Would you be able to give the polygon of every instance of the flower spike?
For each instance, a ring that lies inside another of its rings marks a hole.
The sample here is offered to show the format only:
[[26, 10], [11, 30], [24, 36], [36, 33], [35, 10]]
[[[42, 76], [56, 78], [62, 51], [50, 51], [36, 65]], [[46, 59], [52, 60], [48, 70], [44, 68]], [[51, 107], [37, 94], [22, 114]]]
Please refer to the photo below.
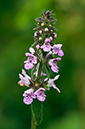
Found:
[[62, 49], [61, 50], [62, 44], [55, 44], [55, 40], [57, 40], [57, 36], [56, 29], [54, 26], [56, 19], [52, 17], [54, 15], [51, 10], [50, 12], [49, 10], [47, 11], [43, 10], [43, 12], [40, 18], [36, 18], [36, 23], [37, 27], [33, 29], [35, 30], [34, 35], [34, 42], [29, 49], [29, 52], [26, 52], [25, 54], [28, 60], [24, 61], [24, 67], [27, 71], [30, 70], [31, 72], [30, 76], [27, 75], [24, 69], [22, 69], [22, 74], [19, 74], [20, 81], [17, 83], [21, 86], [26, 86], [27, 88], [26, 92], [25, 90], [23, 96], [24, 97], [23, 102], [28, 105], [32, 103], [33, 103], [33, 99], [35, 99], [39, 101], [44, 102], [46, 98], [45, 92], [49, 90], [50, 90], [51, 86], [52, 87], [58, 91], [60, 94], [60, 92], [59, 88], [55, 85], [54, 81], [56, 81], [59, 77], [59, 75], [56, 75], [52, 80], [50, 77], [50, 70], [51, 70], [56, 73], [60, 72], [59, 71], [58, 63], [64, 55], [64, 53]]

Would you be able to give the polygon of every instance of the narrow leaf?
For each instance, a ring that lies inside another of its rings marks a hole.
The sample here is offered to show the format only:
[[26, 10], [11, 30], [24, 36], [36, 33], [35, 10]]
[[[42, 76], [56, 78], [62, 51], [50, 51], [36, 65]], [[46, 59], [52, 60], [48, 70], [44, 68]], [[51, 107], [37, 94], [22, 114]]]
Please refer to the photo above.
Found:
[[43, 103], [39, 101], [36, 99], [35, 99], [31, 105], [31, 109], [33, 114], [35, 118], [35, 124], [38, 125], [40, 124], [43, 118]]
[[50, 75], [50, 69], [48, 65], [46, 63], [45, 65], [46, 73], [49, 79]]

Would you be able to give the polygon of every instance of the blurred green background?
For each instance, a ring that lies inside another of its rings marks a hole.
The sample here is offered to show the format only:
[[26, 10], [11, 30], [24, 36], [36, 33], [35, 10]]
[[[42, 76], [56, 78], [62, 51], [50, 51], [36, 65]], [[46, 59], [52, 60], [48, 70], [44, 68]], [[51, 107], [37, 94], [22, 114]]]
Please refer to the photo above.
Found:
[[44, 111], [43, 122], [36, 129], [85, 129], [85, 0], [4, 0], [0, 2], [0, 129], [30, 129], [31, 124], [31, 115], [30, 106], [28, 106], [23, 103], [23, 99], [22, 95], [25, 89], [21, 87], [16, 83], [19, 81], [18, 74], [21, 73], [21, 70], [24, 66], [24, 60], [26, 60], [24, 53], [28, 51], [29, 46], [34, 42], [33, 37], [34, 29], [32, 28], [36, 27], [35, 22], [35, 18], [39, 17], [41, 13], [42, 9], [51, 10], [55, 13], [55, 17], [57, 20], [55, 27], [58, 29], [58, 38], [55, 43], [62, 43], [63, 45], [62, 49], [64, 50], [65, 55], [62, 60], [59, 64], [60, 69], [59, 74], [61, 75], [56, 84], [61, 90], [61, 95], [56, 90], [52, 89], [47, 93], [47, 98], [44, 104]]

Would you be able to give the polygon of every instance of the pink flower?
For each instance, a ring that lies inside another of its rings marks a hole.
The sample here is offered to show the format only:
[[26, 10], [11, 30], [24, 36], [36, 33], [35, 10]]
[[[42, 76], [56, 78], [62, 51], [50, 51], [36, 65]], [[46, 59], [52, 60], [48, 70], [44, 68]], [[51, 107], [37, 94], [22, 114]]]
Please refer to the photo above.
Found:
[[25, 61], [24, 63], [26, 63], [24, 66], [24, 68], [28, 70], [33, 68], [35, 66], [33, 64]]
[[29, 50], [31, 53], [32, 54], [36, 53], [35, 52], [35, 50], [31, 47], [30, 46]]
[[38, 45], [40, 44], [36, 45], [37, 50], [39, 50], [40, 46]]
[[[31, 77], [30, 77], [26, 74], [26, 72], [22, 69], [22, 73], [23, 75], [19, 74], [19, 77], [21, 80], [18, 82], [19, 85], [24, 86], [24, 85], [26, 86], [29, 87], [30, 81], [31, 80]], [[23, 76], [23, 75], [25, 75]]]
[[41, 75], [46, 76], [46, 74], [42, 72], [41, 71]]
[[61, 48], [62, 46], [62, 44], [56, 44], [58, 45], [54, 45], [53, 48], [53, 54], [58, 54], [59, 56], [63, 56], [64, 54], [64, 53]]
[[[37, 63], [37, 59], [36, 58], [33, 54], [27, 53], [24, 54], [29, 58], [25, 61], [23, 62], [27, 64], [24, 65], [25, 69], [29, 70], [29, 69], [33, 68], [34, 65], [32, 65]], [[31, 48], [31, 50], [32, 50], [32, 49]]]
[[23, 95], [24, 97], [23, 102], [28, 105], [32, 103], [33, 102], [33, 98], [36, 98], [35, 94], [33, 93], [33, 89], [32, 88], [30, 89], [25, 91]]
[[50, 43], [50, 39], [48, 38], [46, 38], [45, 41], [45, 43]]
[[35, 93], [36, 96], [37, 94], [37, 99], [40, 101], [45, 101], [46, 94], [45, 96], [44, 91], [47, 91], [43, 88], [39, 88]]
[[59, 69], [58, 71], [57, 61], [60, 61], [62, 59], [60, 58], [55, 58], [57, 59], [53, 59], [49, 60], [49, 64], [51, 67], [52, 71], [58, 73]]
[[48, 88], [52, 87], [58, 91], [60, 94], [60, 91], [56, 86], [54, 83], [54, 81], [58, 79], [59, 77], [59, 75], [58, 75], [53, 78], [55, 79], [49, 79], [47, 85]]
[[34, 33], [34, 37], [36, 37], [38, 32], [37, 31]]
[[57, 34], [56, 33], [52, 33], [54, 34], [54, 38], [57, 38]]
[[46, 38], [44, 43], [41, 47], [45, 53], [46, 52], [47, 52], [51, 50], [51, 45], [48, 43], [50, 43], [50, 39], [48, 38]]

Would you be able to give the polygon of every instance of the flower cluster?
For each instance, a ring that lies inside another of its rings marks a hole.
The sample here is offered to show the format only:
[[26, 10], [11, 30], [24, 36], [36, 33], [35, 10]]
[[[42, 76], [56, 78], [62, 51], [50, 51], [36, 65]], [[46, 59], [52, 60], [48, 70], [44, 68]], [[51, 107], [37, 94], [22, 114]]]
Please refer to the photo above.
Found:
[[[58, 91], [60, 94], [60, 91], [53, 82], [59, 78], [59, 75], [57, 75], [52, 79], [51, 80], [50, 75], [48, 76], [49, 71], [51, 70], [56, 73], [60, 72], [59, 71], [59, 68], [57, 64], [61, 59], [60, 56], [61, 58], [64, 54], [63, 50], [61, 49], [62, 45], [63, 44], [55, 44], [55, 40], [57, 39], [57, 34], [55, 33], [56, 29], [54, 27], [54, 21], [57, 20], [51, 17], [53, 15], [52, 12], [48, 11], [43, 11], [41, 18], [37, 18], [36, 20], [37, 28], [34, 28], [35, 31], [34, 36], [34, 41], [35, 41], [33, 45], [29, 48], [29, 54], [28, 52], [26, 53], [25, 54], [28, 60], [24, 61], [24, 67], [26, 70], [30, 70], [31, 68], [31, 77], [27, 75], [24, 69], [22, 69], [22, 74], [19, 74], [20, 81], [17, 83], [21, 86], [27, 86], [28, 89], [24, 92], [23, 97], [24, 95], [24, 100], [23, 98], [24, 103], [28, 105], [32, 103], [34, 98], [35, 100], [36, 98], [40, 101], [45, 101], [46, 97], [45, 92], [46, 90], [50, 90], [50, 87], [52, 87]], [[58, 57], [56, 58], [55, 59], [55, 54]]]

